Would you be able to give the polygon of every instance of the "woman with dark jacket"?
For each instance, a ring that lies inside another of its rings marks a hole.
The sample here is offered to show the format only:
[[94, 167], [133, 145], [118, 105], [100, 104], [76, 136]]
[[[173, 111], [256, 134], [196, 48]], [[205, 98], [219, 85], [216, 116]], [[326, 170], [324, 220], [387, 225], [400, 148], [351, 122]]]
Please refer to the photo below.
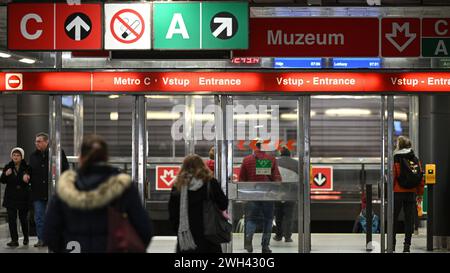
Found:
[[106, 164], [108, 159], [107, 146], [103, 139], [97, 136], [89, 136], [84, 139], [81, 147], [80, 168], [77, 172], [69, 170], [62, 174], [56, 186], [56, 194], [50, 201], [46, 215], [43, 235], [45, 243], [51, 252], [68, 252], [72, 250], [79, 252], [106, 252], [108, 239], [108, 210], [109, 206], [119, 207], [128, 215], [128, 219], [143, 243], [147, 248], [152, 236], [149, 215], [140, 201], [138, 192], [133, 184], [129, 175], [121, 173], [115, 168]]
[[174, 228], [178, 232], [177, 252], [210, 253], [222, 253], [220, 244], [213, 244], [204, 237], [203, 201], [207, 199], [207, 183], [209, 183], [211, 199], [215, 201], [217, 208], [223, 211], [227, 209], [228, 204], [228, 200], [222, 190], [220, 185], [216, 179], [212, 177], [212, 173], [205, 164], [201, 157], [197, 155], [191, 155], [185, 158], [172, 190], [169, 202], [169, 208], [170, 220]]
[[12, 160], [4, 167], [0, 179], [1, 183], [6, 185], [4, 196], [3, 205], [7, 210], [9, 227], [11, 238], [11, 242], [7, 243], [7, 246], [14, 247], [19, 246], [18, 240], [17, 221], [17, 214], [18, 212], [24, 238], [22, 243], [27, 246], [29, 242], [28, 225], [28, 212], [30, 204], [30, 193], [29, 176], [27, 175], [29, 172], [29, 167], [24, 159], [24, 150], [18, 147], [12, 149], [10, 155]]

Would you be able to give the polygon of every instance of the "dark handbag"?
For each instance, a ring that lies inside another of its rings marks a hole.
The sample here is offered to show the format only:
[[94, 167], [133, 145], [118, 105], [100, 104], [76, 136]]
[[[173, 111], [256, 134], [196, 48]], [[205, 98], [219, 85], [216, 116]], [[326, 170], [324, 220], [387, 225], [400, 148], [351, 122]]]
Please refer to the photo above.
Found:
[[146, 252], [146, 248], [144, 244], [132, 225], [129, 222], [127, 213], [122, 211], [116, 207], [112, 206], [108, 206], [108, 231], [107, 248], [107, 252], [125, 252], [144, 253]]
[[217, 208], [216, 204], [213, 199], [211, 199], [210, 185], [211, 181], [207, 183], [207, 199], [204, 201], [203, 206], [204, 235], [206, 239], [210, 242], [215, 244], [226, 243], [230, 242], [231, 238], [232, 224], [228, 222], [228, 220], [224, 218], [221, 211]]

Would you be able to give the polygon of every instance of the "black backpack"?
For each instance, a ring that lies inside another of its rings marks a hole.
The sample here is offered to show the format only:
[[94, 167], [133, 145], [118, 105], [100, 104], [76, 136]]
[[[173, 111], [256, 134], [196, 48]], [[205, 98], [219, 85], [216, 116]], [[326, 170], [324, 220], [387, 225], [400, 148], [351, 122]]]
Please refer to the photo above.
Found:
[[420, 162], [418, 158], [414, 156], [412, 159], [410, 159], [403, 157], [399, 157], [400, 169], [400, 174], [398, 178], [398, 182], [401, 187], [407, 189], [411, 189], [415, 188], [420, 185], [423, 178], [423, 172], [421, 171]]

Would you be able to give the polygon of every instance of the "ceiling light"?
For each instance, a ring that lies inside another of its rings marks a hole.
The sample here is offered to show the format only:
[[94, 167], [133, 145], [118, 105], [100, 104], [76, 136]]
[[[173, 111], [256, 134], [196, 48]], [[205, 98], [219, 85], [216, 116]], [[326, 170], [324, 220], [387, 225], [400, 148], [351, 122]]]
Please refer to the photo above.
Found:
[[10, 58], [11, 56], [12, 55], [2, 52], [0, 52], [0, 57], [3, 58]]
[[407, 117], [408, 117], [407, 113], [399, 111], [394, 111], [394, 119], [396, 120], [407, 121]]
[[119, 118], [119, 113], [117, 112], [111, 112], [110, 115], [110, 120], [115, 121], [117, 121]]
[[340, 116], [338, 117], [349, 116], [356, 117], [363, 116], [367, 116], [371, 114], [371, 111], [367, 109], [349, 108], [337, 108], [335, 109], [329, 109], [325, 111], [325, 115], [330, 116]]
[[145, 95], [146, 98], [155, 99], [167, 99], [171, 98], [171, 96], [157, 95]]
[[[297, 120], [298, 118], [298, 113], [284, 113], [280, 115], [280, 118], [283, 120]], [[316, 112], [315, 111], [311, 111], [310, 114], [311, 117], [316, 115]]]
[[111, 95], [110, 94], [109, 99], [116, 99], [120, 97], [119, 95]]
[[159, 111], [147, 111], [147, 112], [146, 116], [147, 120], [170, 120], [179, 119], [180, 117], [180, 113], [178, 112]]
[[269, 120], [267, 119], [272, 119], [272, 116], [269, 114], [236, 114], [235, 116], [234, 114], [234, 119], [237, 120], [260, 120], [264, 119]]
[[32, 59], [24, 58], [23, 58], [18, 61], [20, 62], [30, 64], [34, 64], [36, 61]]

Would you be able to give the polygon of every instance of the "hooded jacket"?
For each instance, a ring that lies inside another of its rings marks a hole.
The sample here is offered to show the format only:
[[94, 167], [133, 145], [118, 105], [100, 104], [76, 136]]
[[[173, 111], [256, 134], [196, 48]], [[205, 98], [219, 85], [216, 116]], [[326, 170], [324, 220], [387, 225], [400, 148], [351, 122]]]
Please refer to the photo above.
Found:
[[[415, 156], [413, 150], [410, 148], [406, 149], [404, 149], [398, 150], [394, 152], [394, 192], [413, 192], [419, 195], [423, 195], [424, 189], [424, 178], [422, 178], [420, 185], [415, 188], [409, 189], [404, 188], [399, 185], [398, 179], [400, 175], [401, 167], [400, 159], [404, 158], [412, 160]], [[422, 164], [420, 160], [419, 159], [419, 163], [420, 169], [423, 173]]]
[[74, 241], [79, 243], [81, 252], [105, 252], [107, 247], [108, 227], [107, 207], [112, 204], [118, 204], [122, 210], [128, 214], [128, 219], [146, 247], [152, 238], [149, 215], [141, 203], [137, 189], [133, 186], [130, 175], [120, 173], [117, 169], [107, 165], [94, 165], [83, 174], [70, 170], [63, 173], [56, 186], [56, 193], [50, 201], [45, 220], [43, 239], [52, 252], [65, 252], [71, 250], [69, 242]]
[[[15, 169], [15, 164], [12, 160], [6, 165], [4, 166], [0, 180], [1, 184], [7, 184], [4, 192], [3, 207], [9, 208], [20, 209], [27, 209], [31, 206], [30, 197], [30, 184], [23, 181], [23, 176], [29, 172], [29, 167], [25, 161], [26, 160], [22, 160], [19, 169], [17, 173]], [[6, 172], [9, 168], [14, 171], [8, 176], [6, 176]]]

